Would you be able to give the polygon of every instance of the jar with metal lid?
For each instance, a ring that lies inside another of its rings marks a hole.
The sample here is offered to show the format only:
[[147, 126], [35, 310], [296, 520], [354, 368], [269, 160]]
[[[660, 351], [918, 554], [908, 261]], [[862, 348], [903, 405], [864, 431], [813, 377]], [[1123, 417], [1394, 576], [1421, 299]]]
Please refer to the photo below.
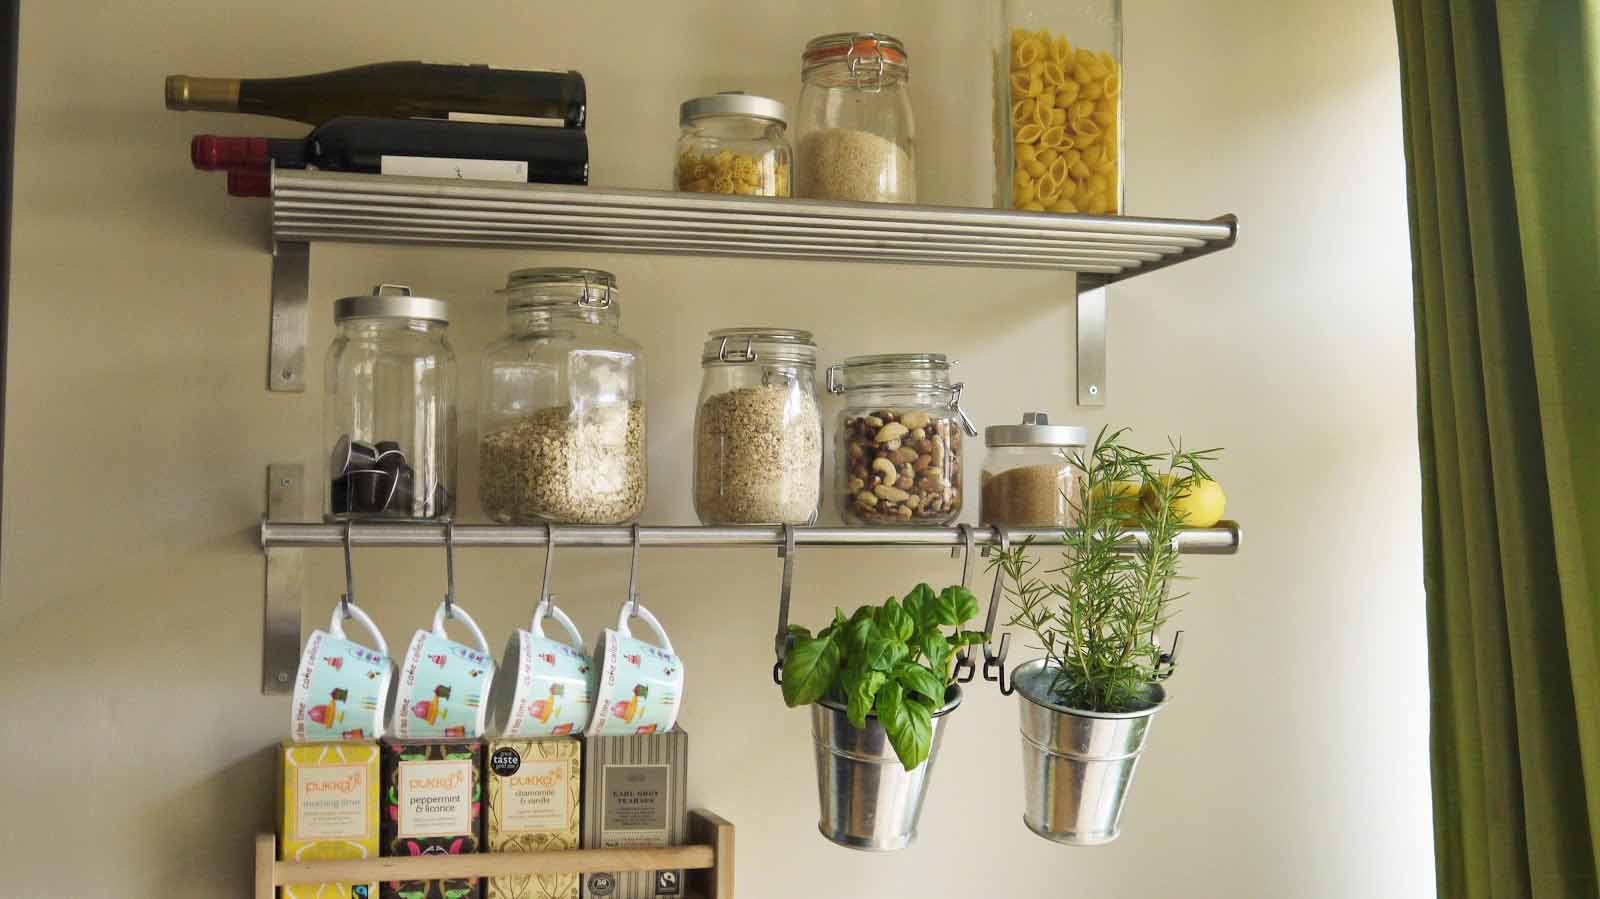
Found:
[[782, 197], [791, 196], [792, 153], [786, 132], [788, 120], [786, 106], [779, 101], [736, 91], [689, 99], [680, 106], [680, 135], [677, 145], [675, 184], [679, 191]]
[[337, 334], [329, 349], [325, 369], [324, 434], [330, 455], [324, 513], [331, 520], [370, 519], [441, 520], [453, 517], [455, 503], [457, 446], [456, 359], [445, 334], [450, 320], [445, 301], [416, 296], [404, 285], [381, 284], [369, 295], [341, 298], [333, 305]]
[[849, 523], [876, 525], [947, 525], [959, 519], [963, 497], [962, 434], [976, 436], [978, 432], [959, 405], [964, 384], [950, 382], [951, 363], [943, 354], [892, 354], [854, 357], [828, 368], [828, 390], [845, 396], [837, 427], [835, 489], [842, 517]]
[[1079, 465], [1086, 451], [1088, 436], [1086, 428], [1051, 424], [1045, 412], [1027, 412], [1019, 425], [992, 425], [985, 428], [986, 455], [982, 469], [979, 522], [986, 525], [1001, 524], [1014, 527], [1071, 527], [1077, 523], [1083, 498], [1079, 496], [1085, 475]]
[[696, 512], [703, 524], [814, 524], [819, 511], [823, 460], [821, 415], [814, 384], [816, 346], [809, 331], [755, 327], [711, 331], [702, 351], [703, 380], [695, 420], [694, 500]]
[[867, 32], [830, 34], [809, 40], [803, 53], [802, 86], [795, 123], [797, 157], [797, 196], [819, 199], [911, 203], [916, 201], [914, 127], [909, 91], [909, 66], [904, 44], [891, 36]]
[[485, 515], [503, 523], [619, 524], [634, 521], [642, 512], [646, 495], [645, 367], [642, 346], [621, 333], [619, 288], [612, 273], [586, 268], [550, 267], [514, 271], [502, 293], [507, 296], [507, 332], [484, 351], [481, 367], [479, 423], [480, 474], [478, 491]]

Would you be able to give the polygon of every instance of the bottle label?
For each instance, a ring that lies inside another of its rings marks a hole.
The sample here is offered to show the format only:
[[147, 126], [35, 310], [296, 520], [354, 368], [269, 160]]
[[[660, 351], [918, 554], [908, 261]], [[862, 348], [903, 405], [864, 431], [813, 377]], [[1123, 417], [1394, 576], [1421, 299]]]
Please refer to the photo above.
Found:
[[381, 159], [380, 174], [471, 180], [484, 180], [526, 182], [528, 177], [528, 165], [526, 161], [516, 160], [486, 160], [384, 155]]
[[448, 121], [487, 124], [539, 125], [561, 127], [564, 121], [556, 118], [485, 113], [457, 112], [449, 112], [447, 116]]

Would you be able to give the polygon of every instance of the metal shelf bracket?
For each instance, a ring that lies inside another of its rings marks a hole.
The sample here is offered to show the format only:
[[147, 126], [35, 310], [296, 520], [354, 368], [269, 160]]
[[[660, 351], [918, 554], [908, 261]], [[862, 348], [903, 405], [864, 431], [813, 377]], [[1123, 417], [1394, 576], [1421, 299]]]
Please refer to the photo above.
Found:
[[[262, 692], [268, 695], [291, 693], [300, 650], [301, 612], [304, 582], [304, 549], [268, 547], [264, 549], [266, 565], [265, 583]], [[303, 513], [304, 489], [304, 466], [299, 464], [275, 464], [267, 468], [268, 518], [273, 521], [285, 516], [289, 520], [298, 520]]]
[[1080, 274], [1076, 305], [1076, 329], [1077, 405], [1085, 407], [1100, 407], [1105, 405], [1107, 362], [1106, 356], [1107, 322], [1106, 286], [1102, 284], [1085, 284], [1085, 276]]
[[305, 391], [305, 364], [308, 328], [309, 244], [304, 241], [282, 241], [275, 244], [272, 261], [271, 280], [271, 312], [268, 387], [270, 391], [299, 393]]

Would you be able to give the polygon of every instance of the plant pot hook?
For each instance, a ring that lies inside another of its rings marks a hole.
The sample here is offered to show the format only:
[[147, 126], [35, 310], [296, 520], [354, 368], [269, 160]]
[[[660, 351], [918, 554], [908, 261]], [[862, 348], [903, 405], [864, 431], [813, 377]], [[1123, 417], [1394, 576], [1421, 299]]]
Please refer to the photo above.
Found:
[[1175, 671], [1177, 657], [1180, 649], [1182, 630], [1177, 630], [1174, 634], [1170, 651], [1159, 653], [1154, 676], [1155, 680], [1159, 681], [1169, 679]]
[[[959, 534], [964, 546], [964, 556], [961, 581], [961, 587], [970, 589], [970, 582], [976, 555], [975, 545], [976, 541], [975, 531], [971, 525], [964, 523], [957, 525]], [[971, 658], [971, 647], [964, 644], [957, 654], [957, 660], [953, 675], [954, 681], [965, 684], [972, 681], [976, 673], [976, 667]], [[953, 555], [957, 550], [951, 550]]]
[[789, 649], [794, 639], [789, 634], [789, 616], [796, 542], [794, 525], [783, 524], [783, 543], [779, 550], [779, 555], [784, 559], [780, 587], [778, 619], [774, 645], [776, 660], [772, 670], [772, 678], [775, 684], [782, 685], [782, 670]]
[[[983, 650], [984, 657], [983, 676], [986, 681], [997, 683], [1002, 694], [1009, 697], [1014, 691], [1014, 685], [1008, 679], [1004, 662], [1008, 656], [1010, 633], [1001, 634], [997, 653], [991, 649], [991, 640], [995, 631], [998, 607], [1003, 592], [1004, 566], [997, 562], [994, 582], [985, 624]], [[994, 530], [1001, 554], [1009, 554], [1011, 547], [1009, 529], [1004, 525], [995, 525]]]

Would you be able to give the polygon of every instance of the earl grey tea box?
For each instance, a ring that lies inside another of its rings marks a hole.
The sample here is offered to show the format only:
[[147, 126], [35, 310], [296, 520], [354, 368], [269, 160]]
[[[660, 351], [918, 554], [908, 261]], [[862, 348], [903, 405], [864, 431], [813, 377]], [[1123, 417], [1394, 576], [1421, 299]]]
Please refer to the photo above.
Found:
[[[683, 845], [687, 833], [686, 773], [688, 736], [681, 728], [662, 734], [586, 738], [584, 749], [583, 849], [654, 848]], [[583, 899], [659, 899], [685, 896], [682, 869], [635, 872], [596, 872], [585, 875], [582, 885]]]

